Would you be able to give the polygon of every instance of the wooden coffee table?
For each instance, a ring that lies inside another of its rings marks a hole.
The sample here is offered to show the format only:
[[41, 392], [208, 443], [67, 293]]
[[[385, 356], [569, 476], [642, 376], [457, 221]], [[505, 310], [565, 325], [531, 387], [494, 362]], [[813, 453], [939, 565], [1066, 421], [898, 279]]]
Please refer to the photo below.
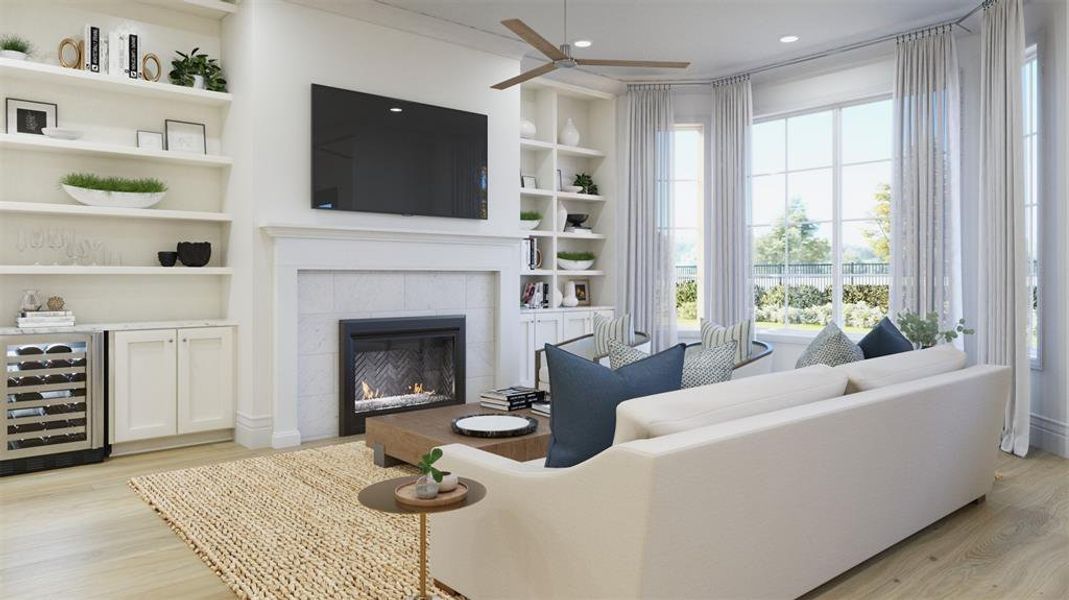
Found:
[[[417, 464], [421, 456], [436, 447], [454, 443], [459, 443], [522, 462], [545, 457], [547, 452], [550, 435], [549, 419], [527, 410], [514, 411], [507, 413], [486, 409], [476, 404], [459, 404], [445, 407], [370, 417], [366, 421], [365, 441], [374, 451], [374, 463], [381, 467], [389, 467], [400, 463]], [[526, 435], [506, 438], [479, 438], [460, 435], [453, 432], [451, 426], [454, 418], [474, 414], [509, 414], [532, 417], [538, 421], [537, 431]]]

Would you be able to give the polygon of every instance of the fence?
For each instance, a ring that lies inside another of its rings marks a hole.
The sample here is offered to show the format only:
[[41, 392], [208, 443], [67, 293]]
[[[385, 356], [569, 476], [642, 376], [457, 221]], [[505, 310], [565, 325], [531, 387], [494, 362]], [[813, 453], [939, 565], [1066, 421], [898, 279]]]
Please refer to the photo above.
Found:
[[[811, 285], [817, 287], [831, 287], [833, 279], [833, 263], [802, 263], [800, 264], [753, 264], [754, 285], [767, 288], [789, 282], [790, 285]], [[889, 263], [844, 263], [840, 266], [843, 285], [890, 285]], [[676, 265], [675, 269], [677, 282], [690, 281], [697, 279], [697, 265]]]

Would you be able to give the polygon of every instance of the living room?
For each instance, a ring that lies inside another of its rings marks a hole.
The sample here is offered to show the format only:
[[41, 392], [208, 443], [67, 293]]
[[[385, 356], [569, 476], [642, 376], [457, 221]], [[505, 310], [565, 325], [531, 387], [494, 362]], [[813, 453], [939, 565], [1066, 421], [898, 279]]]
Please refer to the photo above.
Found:
[[6, 125], [0, 136], [0, 314], [7, 368], [0, 445], [0, 596], [74, 598], [773, 598], [1069, 598], [1069, 318], [1069, 244], [1069, 11], [1064, 0], [622, 2], [608, 0], [0, 0], [0, 89]]

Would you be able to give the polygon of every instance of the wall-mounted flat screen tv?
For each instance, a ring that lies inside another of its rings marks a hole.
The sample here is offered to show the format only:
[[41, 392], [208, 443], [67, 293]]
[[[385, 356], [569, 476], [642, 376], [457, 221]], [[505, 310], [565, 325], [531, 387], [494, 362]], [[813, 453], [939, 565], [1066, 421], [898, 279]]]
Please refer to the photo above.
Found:
[[479, 114], [320, 85], [312, 84], [312, 207], [319, 209], [479, 219], [487, 219], [487, 115]]

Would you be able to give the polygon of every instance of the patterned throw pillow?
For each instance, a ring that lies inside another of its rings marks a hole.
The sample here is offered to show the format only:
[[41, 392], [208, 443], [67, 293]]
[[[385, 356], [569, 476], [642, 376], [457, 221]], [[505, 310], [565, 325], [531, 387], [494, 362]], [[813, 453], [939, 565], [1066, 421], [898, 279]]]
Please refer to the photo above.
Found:
[[741, 363], [749, 357], [751, 348], [751, 343], [754, 338], [754, 323], [752, 319], [742, 321], [726, 328], [716, 323], [702, 319], [700, 333], [703, 346], [708, 349], [718, 347], [732, 341], [736, 342], [735, 364]]
[[629, 346], [634, 345], [635, 335], [631, 314], [626, 314], [614, 319], [607, 318], [597, 313], [593, 313], [594, 358], [604, 357], [609, 354], [609, 342], [613, 340]]
[[865, 356], [860, 347], [852, 341], [833, 323], [829, 323], [824, 328], [812, 341], [796, 362], [796, 368], [800, 368], [818, 364], [823, 364], [833, 367], [843, 364], [864, 360]]
[[[683, 366], [682, 388], [696, 387], [730, 380], [733, 373], [736, 343], [731, 342], [714, 348], [706, 348], [698, 346], [687, 348]], [[649, 357], [647, 353], [615, 341], [609, 341], [610, 350], [609, 355], [611, 368], [615, 370], [627, 365], [640, 361]]]

